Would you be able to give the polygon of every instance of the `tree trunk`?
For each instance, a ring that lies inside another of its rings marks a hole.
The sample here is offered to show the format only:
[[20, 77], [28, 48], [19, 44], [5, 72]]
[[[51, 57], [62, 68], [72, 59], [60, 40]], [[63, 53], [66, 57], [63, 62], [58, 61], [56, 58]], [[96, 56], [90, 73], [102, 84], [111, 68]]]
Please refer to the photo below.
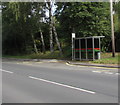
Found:
[[54, 20], [52, 20], [53, 22], [53, 30], [55, 37], [56, 42], [61, 55], [62, 55], [62, 51], [59, 40], [58, 41], [58, 36], [56, 30]]
[[38, 50], [36, 44], [36, 42], [35, 42], [33, 34], [31, 34], [33, 42], [35, 53], [38, 54]]
[[52, 13], [51, 2], [48, 2], [49, 14], [49, 28], [50, 40], [50, 49], [51, 53], [54, 51], [53, 46], [53, 40], [52, 27]]
[[45, 45], [44, 41], [43, 34], [40, 28], [40, 35], [42, 43], [42, 50], [44, 54], [45, 52]]

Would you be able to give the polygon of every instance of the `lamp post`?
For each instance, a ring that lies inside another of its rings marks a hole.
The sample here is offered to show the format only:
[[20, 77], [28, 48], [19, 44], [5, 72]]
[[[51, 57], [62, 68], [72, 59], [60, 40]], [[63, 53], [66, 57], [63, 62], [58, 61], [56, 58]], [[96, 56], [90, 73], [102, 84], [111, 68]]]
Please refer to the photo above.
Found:
[[115, 57], [115, 44], [114, 31], [113, 18], [113, 5], [112, 0], [110, 0], [110, 8], [111, 20], [111, 32], [112, 38], [111, 36], [112, 40], [112, 57]]
[[75, 33], [72, 33], [72, 60], [74, 60], [74, 54], [75, 56], [74, 51], [74, 43]]

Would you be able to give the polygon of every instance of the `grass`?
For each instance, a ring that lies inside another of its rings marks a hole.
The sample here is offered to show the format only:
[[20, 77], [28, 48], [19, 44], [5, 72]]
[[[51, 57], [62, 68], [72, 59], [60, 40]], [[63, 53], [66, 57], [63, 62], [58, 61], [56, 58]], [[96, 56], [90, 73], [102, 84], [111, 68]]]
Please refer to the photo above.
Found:
[[56, 51], [52, 53], [48, 51], [48, 53], [47, 51], [44, 55], [44, 53], [34, 54], [29, 55], [30, 58], [33, 59], [62, 59], [64, 57], [60, 55], [59, 51]]
[[[60, 55], [59, 51], [55, 51], [54, 53], [50, 53], [49, 51], [44, 54], [42, 53], [37, 54], [33, 53], [35, 54], [26, 55], [22, 55], [12, 56], [2, 56], [5, 58], [9, 58], [24, 59], [68, 59], [68, 58], [64, 56], [60, 56]], [[116, 53], [116, 57], [112, 57], [112, 53], [101, 53], [101, 59], [100, 60], [90, 61], [80, 61], [83, 62], [90, 63], [105, 64], [120, 64], [119, 59], [120, 61], [120, 53]], [[70, 61], [70, 56], [69, 59]]]
[[28, 59], [31, 58], [27, 55], [18, 55], [14, 56], [13, 54], [13, 56], [9, 55], [4, 55], [1, 57], [5, 58], [9, 58], [22, 59]]
[[101, 59], [100, 60], [90, 61], [89, 62], [89, 63], [93, 63], [104, 64], [120, 64], [119, 59], [120, 61], [120, 53], [116, 53], [116, 56], [114, 57], [112, 57], [112, 53], [101, 53]]
[[19, 55], [15, 56], [7, 55], [3, 55], [4, 58], [10, 58], [23, 59], [63, 59], [64, 57], [60, 55], [59, 51], [54, 51], [56, 52], [50, 53], [48, 50], [45, 54], [43, 53], [35, 54], [35, 53], [27, 55]]

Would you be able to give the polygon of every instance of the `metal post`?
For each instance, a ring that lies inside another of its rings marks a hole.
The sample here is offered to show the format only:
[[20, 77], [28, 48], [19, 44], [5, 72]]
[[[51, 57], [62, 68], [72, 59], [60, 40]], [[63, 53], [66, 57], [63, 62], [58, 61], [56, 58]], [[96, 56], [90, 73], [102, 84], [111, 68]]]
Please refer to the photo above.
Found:
[[73, 36], [72, 39], [72, 61], [73, 59], [73, 52], [74, 54], [73, 49], [74, 51], [73, 46]]
[[73, 38], [73, 58], [75, 61], [75, 56], [76, 52], [75, 47], [75, 38]]
[[81, 39], [79, 39], [79, 58], [81, 61]]
[[88, 59], [87, 50], [87, 39], [85, 39], [85, 43], [86, 49], [86, 61]]
[[93, 61], [95, 59], [95, 55], [94, 48], [94, 38], [92, 38], [93, 50]]
[[112, 57], [115, 57], [115, 44], [114, 31], [113, 18], [113, 5], [112, 0], [110, 0], [110, 8], [111, 20], [111, 28], [112, 40]]
[[102, 58], [101, 57], [101, 42], [99, 37], [99, 47], [100, 51], [98, 55], [99, 55], [98, 59]]
[[101, 52], [101, 42], [99, 37], [99, 46]]
[[72, 60], [76, 59], [75, 58], [75, 54], [74, 47], [75, 49], [74, 44], [75, 33], [72, 33]]

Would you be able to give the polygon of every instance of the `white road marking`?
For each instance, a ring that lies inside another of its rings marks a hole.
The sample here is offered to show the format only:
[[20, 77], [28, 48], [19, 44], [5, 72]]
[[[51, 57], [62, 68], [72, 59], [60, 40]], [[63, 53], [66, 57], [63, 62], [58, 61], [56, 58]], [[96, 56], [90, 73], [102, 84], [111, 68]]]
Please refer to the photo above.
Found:
[[21, 63], [17, 63], [15, 64], [19, 64]]
[[103, 73], [100, 71], [91, 71], [97, 73]]
[[12, 75], [13, 72], [1, 69], [0, 70], [0, 71], [7, 72], [7, 73], [11, 73]]
[[120, 75], [120, 73], [115, 73], [115, 75]]
[[[111, 74], [120, 75], [120, 74], [116, 74], [108, 71], [111, 71], [109, 70], [99, 70], [101, 71], [94, 70], [96, 71], [91, 71], [95, 73], [100, 73]], [[98, 68], [111, 69], [117, 69], [115, 68], [110, 68], [98, 67], [92, 67], [94, 68]], [[68, 63], [66, 63], [66, 65], [71, 66], [82, 67], [82, 66], [72, 65]], [[104, 72], [107, 71], [109, 72]], [[83, 66], [83, 67], [84, 67], [85, 66]]]
[[110, 74], [114, 74], [110, 72], [105, 72], [103, 73]]
[[96, 68], [100, 69], [98, 68], [103, 69], [107, 69], [105, 70], [112, 69], [116, 69], [117, 70], [119, 68], [115, 68], [105, 67], [96, 67], [98, 66], [92, 68]]
[[119, 75], [119, 73], [114, 73], [110, 72], [98, 71], [93, 71], [91, 72], [100, 73], [111, 74]]
[[83, 89], [71, 86], [59, 83], [47, 80], [39, 78], [33, 77], [34, 76], [29, 76], [29, 78], [42, 81], [44, 82], [53, 84], [65, 87], [72, 89], [73, 89], [85, 92], [93, 94], [95, 94], [95, 92]]

